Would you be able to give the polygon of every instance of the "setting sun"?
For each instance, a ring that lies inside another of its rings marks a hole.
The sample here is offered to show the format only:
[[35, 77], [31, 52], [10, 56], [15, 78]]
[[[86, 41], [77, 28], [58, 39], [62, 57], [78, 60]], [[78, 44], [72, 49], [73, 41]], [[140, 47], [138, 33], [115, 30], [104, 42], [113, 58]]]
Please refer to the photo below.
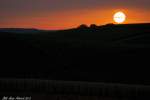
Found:
[[114, 14], [113, 18], [116, 23], [123, 23], [126, 19], [126, 15], [122, 12], [118, 12]]

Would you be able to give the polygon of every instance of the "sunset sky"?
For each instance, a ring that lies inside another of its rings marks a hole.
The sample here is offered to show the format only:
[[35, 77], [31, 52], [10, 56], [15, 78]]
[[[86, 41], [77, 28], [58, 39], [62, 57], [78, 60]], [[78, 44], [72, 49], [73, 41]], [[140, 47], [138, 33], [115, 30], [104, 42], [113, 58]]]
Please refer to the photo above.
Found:
[[123, 23], [149, 23], [150, 21], [150, 17], [149, 19], [150, 13], [150, 0], [0, 0], [0, 28], [29, 28], [48, 29], [52, 30], [59, 29], [66, 29], [76, 27], [80, 25], [81, 24], [88, 24], [86, 25], [94, 24], [101, 25], [109, 23], [114, 23], [113, 18], [113, 14], [118, 11], [122, 11], [126, 14], [127, 18], [127, 20]]

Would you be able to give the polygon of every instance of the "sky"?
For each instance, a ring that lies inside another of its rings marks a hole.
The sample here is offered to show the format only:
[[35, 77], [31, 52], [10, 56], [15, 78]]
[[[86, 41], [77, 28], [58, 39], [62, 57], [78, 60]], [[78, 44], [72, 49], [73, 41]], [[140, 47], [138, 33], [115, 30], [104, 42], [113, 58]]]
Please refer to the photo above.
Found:
[[150, 21], [150, 17], [149, 19], [150, 13], [150, 8], [149, 3], [150, 5], [150, 0], [0, 0], [0, 28], [29, 28], [48, 29], [52, 30], [63, 29], [67, 29], [77, 27], [82, 24], [86, 24], [88, 25], [92, 24], [101, 25], [110, 23], [114, 23], [113, 18], [114, 13], [118, 11], [122, 11], [126, 14], [127, 18], [125, 22], [123, 23], [149, 23]]

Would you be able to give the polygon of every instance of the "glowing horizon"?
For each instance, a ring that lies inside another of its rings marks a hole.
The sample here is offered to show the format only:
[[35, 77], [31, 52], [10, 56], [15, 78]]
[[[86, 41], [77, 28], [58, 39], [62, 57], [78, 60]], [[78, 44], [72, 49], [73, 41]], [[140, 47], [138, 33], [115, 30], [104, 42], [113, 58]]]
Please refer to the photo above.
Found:
[[[24, 0], [20, 1], [18, 0], [14, 0], [14, 2], [10, 2], [9, 0], [2, 0], [0, 5], [2, 6], [0, 17], [1, 17], [0, 22], [0, 28], [29, 28], [44, 29], [53, 30], [66, 29], [75, 28], [82, 24], [85, 24], [89, 26], [91, 24], [102, 25], [110, 23], [114, 23], [113, 16], [116, 12], [121, 11], [125, 13], [127, 17], [125, 22], [121, 24], [136, 23], [150, 23], [150, 19], [149, 18], [150, 14], [149, 10], [150, 8], [148, 4], [150, 1], [144, 0], [141, 2], [138, 0], [135, 3], [135, 5], [130, 5], [135, 2], [128, 1], [123, 3], [119, 1], [115, 2], [111, 0], [100, 1], [94, 0], [89, 0], [86, 5], [82, 2], [77, 0], [77, 2], [76, 2], [72, 0], [74, 2], [72, 3], [70, 2], [69, 1], [70, 5], [67, 5], [67, 0], [62, 0], [60, 3], [64, 3], [59, 5], [59, 0], [54, 1], [44, 0], [36, 0], [38, 1], [36, 5], [37, 6], [35, 6], [31, 4], [27, 6], [26, 1]], [[56, 8], [54, 5], [50, 8], [48, 7], [52, 5], [52, 3], [57, 3]], [[5, 7], [7, 3], [12, 6]], [[51, 4], [47, 5], [48, 1]], [[73, 4], [73, 3], [76, 3], [77, 4]], [[13, 3], [13, 5], [10, 4]], [[94, 3], [92, 4], [89, 3]], [[139, 6], [137, 7], [134, 6]]]

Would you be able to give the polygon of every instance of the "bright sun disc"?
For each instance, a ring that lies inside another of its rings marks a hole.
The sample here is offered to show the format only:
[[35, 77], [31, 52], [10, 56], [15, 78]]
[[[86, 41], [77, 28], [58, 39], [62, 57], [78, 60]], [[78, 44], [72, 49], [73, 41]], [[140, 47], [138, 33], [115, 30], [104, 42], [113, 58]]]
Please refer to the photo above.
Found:
[[116, 23], [123, 23], [126, 19], [126, 15], [122, 12], [118, 12], [114, 14], [114, 18], [113, 18]]

